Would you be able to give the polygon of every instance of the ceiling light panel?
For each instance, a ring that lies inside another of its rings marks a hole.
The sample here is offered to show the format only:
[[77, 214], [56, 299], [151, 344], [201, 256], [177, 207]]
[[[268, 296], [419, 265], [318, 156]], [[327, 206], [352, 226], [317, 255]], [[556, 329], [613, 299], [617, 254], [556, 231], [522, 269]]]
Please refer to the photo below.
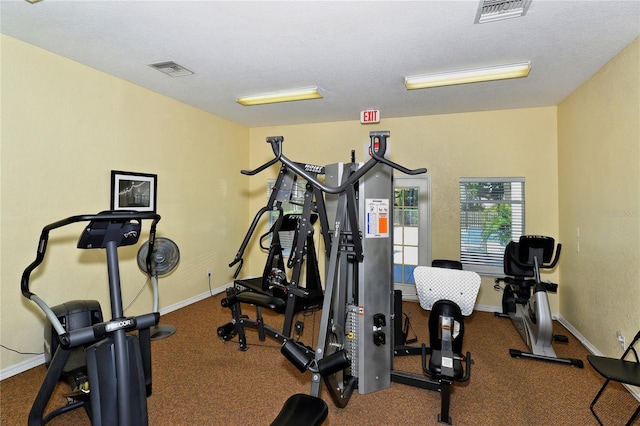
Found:
[[531, 66], [531, 62], [525, 62], [513, 64], [505, 65], [475, 69], [455, 71], [432, 74], [405, 77], [405, 86], [407, 90], [420, 89], [462, 84], [482, 82], [498, 80], [524, 77], [528, 76]]
[[308, 87], [304, 88], [259, 94], [243, 96], [236, 98], [236, 102], [244, 106], [249, 106], [266, 104], [314, 99], [320, 99], [322, 96], [316, 87]]

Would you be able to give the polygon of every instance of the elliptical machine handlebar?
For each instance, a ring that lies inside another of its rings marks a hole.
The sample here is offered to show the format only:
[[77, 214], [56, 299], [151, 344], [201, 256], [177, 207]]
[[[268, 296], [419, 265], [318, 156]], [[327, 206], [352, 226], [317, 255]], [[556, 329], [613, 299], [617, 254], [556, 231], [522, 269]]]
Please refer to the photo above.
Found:
[[140, 330], [152, 327], [158, 324], [160, 315], [158, 312], [154, 312], [137, 316], [117, 319], [99, 323], [83, 328], [67, 331], [59, 335], [60, 344], [66, 348], [89, 344], [99, 341], [111, 333], [119, 329], [123, 329], [126, 331]]
[[[370, 131], [370, 146], [371, 158], [361, 167], [351, 175], [340, 185], [336, 187], [327, 186], [318, 180], [301, 167], [300, 164], [292, 161], [285, 156], [282, 151], [282, 146], [284, 139], [282, 136], [267, 137], [267, 142], [271, 145], [275, 158], [253, 170], [242, 170], [241, 173], [247, 175], [254, 175], [264, 170], [277, 162], [281, 162], [298, 175], [302, 177], [313, 186], [328, 194], [339, 194], [344, 192], [346, 188], [358, 181], [375, 166], [379, 163], [387, 165], [394, 169], [406, 174], [413, 175], [422, 174], [427, 172], [427, 168], [411, 169], [407, 168], [384, 158], [387, 146], [387, 139], [390, 135], [390, 131]], [[376, 141], [379, 148], [376, 149]]]
[[[63, 341], [62, 336], [69, 336], [67, 332], [54, 312], [50, 308], [47, 303], [30, 290], [29, 285], [30, 277], [32, 273], [44, 260], [50, 231], [75, 223], [82, 222], [93, 222], [126, 223], [133, 221], [152, 220], [149, 236], [149, 246], [147, 260], [147, 270], [151, 272], [151, 258], [155, 238], [156, 226], [161, 218], [158, 214], [151, 212], [125, 211], [105, 211], [98, 214], [88, 215], [79, 215], [73, 216], [57, 221], [45, 226], [42, 230], [38, 244], [36, 256], [35, 260], [24, 270], [21, 280], [21, 291], [24, 297], [36, 303], [45, 314], [58, 334]], [[76, 340], [83, 341], [90, 338], [87, 330], [79, 329], [72, 340]], [[139, 238], [139, 232], [134, 238]], [[143, 323], [147, 323], [147, 320], [142, 320]], [[70, 342], [70, 337], [65, 340]], [[94, 336], [93, 340], [98, 340]]]

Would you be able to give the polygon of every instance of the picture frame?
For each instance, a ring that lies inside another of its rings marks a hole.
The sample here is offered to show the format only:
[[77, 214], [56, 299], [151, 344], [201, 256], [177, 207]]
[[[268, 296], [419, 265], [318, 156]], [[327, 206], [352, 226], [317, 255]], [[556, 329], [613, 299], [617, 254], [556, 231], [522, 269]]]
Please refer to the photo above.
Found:
[[156, 212], [157, 204], [157, 175], [152, 174], [111, 170], [111, 210], [131, 210], [147, 212]]

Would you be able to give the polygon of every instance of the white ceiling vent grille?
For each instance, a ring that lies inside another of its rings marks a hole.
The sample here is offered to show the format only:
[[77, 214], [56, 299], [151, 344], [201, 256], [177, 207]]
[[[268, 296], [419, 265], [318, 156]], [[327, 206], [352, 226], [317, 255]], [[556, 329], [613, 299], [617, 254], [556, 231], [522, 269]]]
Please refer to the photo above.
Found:
[[166, 62], [162, 62], [148, 65], [172, 77], [178, 77], [190, 75], [194, 73], [186, 68], [172, 61], [168, 61]]
[[478, 9], [475, 20], [475, 23], [484, 23], [523, 16], [527, 13], [532, 0], [481, 0]]

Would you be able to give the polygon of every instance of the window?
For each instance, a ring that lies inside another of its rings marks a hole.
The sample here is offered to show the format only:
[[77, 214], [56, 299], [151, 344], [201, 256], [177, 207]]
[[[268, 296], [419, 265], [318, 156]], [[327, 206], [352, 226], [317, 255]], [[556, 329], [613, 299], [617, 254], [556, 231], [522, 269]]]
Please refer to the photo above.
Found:
[[504, 250], [509, 242], [518, 239], [524, 232], [524, 178], [461, 178], [459, 182], [460, 192], [460, 246], [461, 260], [467, 269], [490, 275], [502, 275]]
[[410, 298], [415, 297], [416, 293], [413, 271], [417, 265], [430, 265], [431, 261], [430, 202], [429, 192], [430, 186], [430, 176], [426, 175], [418, 178], [409, 176], [394, 176], [394, 220], [393, 235], [394, 281], [396, 289], [402, 290], [404, 296]]

